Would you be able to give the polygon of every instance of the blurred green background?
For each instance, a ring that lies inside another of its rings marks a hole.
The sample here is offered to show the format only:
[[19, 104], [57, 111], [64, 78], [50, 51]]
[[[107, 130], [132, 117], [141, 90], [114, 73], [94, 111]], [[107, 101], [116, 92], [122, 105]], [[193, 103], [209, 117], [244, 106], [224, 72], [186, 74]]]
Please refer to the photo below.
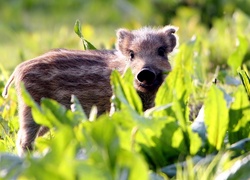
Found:
[[[179, 27], [178, 35], [179, 35], [180, 44], [186, 43], [195, 38], [200, 40], [200, 52], [206, 66], [207, 70], [213, 70], [218, 64], [223, 68], [227, 67], [226, 63], [228, 58], [234, 51], [237, 46], [237, 38], [242, 35], [250, 42], [250, 0], [144, 0], [84, 0], [52, 0], [48, 1], [36, 0], [0, 0], [0, 62], [7, 70], [11, 70], [19, 63], [23, 61], [37, 56], [53, 48], [83, 49], [81, 42], [73, 30], [75, 21], [79, 19], [82, 24], [83, 36], [98, 48], [112, 48], [115, 42], [115, 30], [121, 27], [132, 29], [139, 28], [143, 26], [163, 26], [169, 24]], [[248, 52], [244, 59], [244, 64], [249, 64], [249, 47]]]

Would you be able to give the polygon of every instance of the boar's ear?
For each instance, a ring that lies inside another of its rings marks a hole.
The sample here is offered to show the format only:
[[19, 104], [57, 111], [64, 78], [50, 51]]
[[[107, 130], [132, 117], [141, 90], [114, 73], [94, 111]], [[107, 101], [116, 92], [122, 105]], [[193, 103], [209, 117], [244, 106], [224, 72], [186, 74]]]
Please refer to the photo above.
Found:
[[125, 38], [130, 36], [131, 32], [129, 30], [125, 29], [118, 29], [116, 35], [117, 33], [117, 36], [118, 40], [122, 40], [125, 39]]
[[125, 29], [118, 29], [116, 34], [117, 36], [117, 38], [116, 49], [120, 50], [120, 51], [125, 53], [126, 49], [129, 45], [129, 42], [132, 40], [133, 36], [131, 32], [129, 30]]
[[168, 25], [164, 27], [163, 30], [166, 34], [174, 34], [177, 30], [178, 32], [178, 28], [174, 26]]
[[178, 43], [178, 38], [176, 34], [175, 36], [175, 32], [179, 29], [177, 27], [171, 26], [166, 26], [163, 28], [164, 36], [166, 37], [167, 49], [167, 53], [168, 53], [172, 52], [175, 47], [176, 47]]

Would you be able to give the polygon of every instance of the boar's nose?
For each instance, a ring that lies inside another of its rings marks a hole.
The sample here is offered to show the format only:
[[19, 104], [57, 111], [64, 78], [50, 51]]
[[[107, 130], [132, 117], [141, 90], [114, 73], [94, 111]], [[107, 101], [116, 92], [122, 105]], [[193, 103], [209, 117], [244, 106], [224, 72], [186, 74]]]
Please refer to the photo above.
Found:
[[144, 68], [137, 74], [137, 78], [140, 82], [144, 83], [149, 84], [153, 83], [156, 78], [156, 74], [152, 69], [148, 68]]

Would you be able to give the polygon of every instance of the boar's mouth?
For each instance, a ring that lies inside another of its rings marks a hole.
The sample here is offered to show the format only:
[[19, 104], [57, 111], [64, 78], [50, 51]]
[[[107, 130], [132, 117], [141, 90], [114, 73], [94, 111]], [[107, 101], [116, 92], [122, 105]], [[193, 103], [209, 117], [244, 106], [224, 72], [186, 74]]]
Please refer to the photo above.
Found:
[[152, 69], [148, 68], [144, 68], [137, 74], [136, 83], [138, 87], [137, 91], [138, 90], [144, 92], [153, 92], [157, 91], [160, 86], [161, 85], [163, 81], [163, 77], [162, 73], [157, 73]]

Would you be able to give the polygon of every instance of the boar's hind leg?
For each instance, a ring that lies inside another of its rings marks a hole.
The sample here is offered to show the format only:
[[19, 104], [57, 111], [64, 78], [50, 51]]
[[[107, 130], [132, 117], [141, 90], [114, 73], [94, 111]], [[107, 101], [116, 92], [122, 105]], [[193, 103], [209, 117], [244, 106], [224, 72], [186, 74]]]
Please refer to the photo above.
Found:
[[25, 105], [24, 105], [20, 107], [19, 111], [20, 115], [19, 114], [20, 128], [18, 134], [17, 144], [18, 152], [19, 155], [23, 155], [26, 151], [31, 150], [32, 150], [32, 144], [34, 141], [36, 137], [40, 127], [39, 125], [35, 123], [32, 117], [30, 108]]

